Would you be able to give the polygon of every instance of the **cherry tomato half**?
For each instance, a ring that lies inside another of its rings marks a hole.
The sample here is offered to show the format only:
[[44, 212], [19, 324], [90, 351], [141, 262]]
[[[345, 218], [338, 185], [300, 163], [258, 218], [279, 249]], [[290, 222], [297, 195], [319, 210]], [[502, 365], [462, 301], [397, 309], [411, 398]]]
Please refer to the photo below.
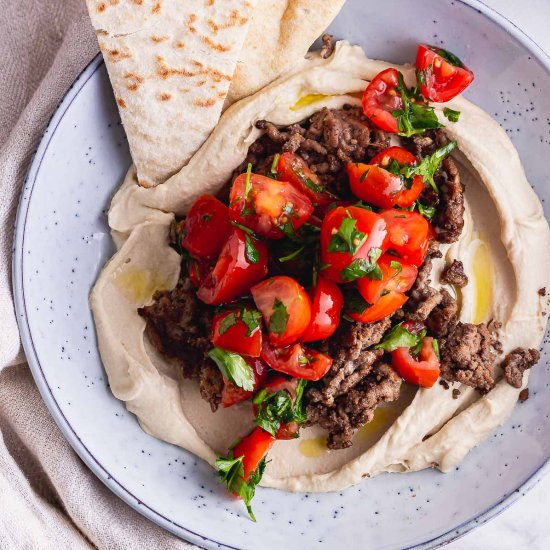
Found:
[[375, 76], [365, 89], [362, 99], [363, 112], [376, 126], [388, 132], [397, 133], [399, 129], [397, 120], [391, 113], [402, 108], [403, 104], [402, 100], [396, 89], [399, 83], [397, 70], [393, 68], [388, 68]]
[[379, 259], [378, 264], [382, 272], [382, 280], [362, 278], [357, 281], [357, 286], [360, 293], [365, 300], [370, 304], [374, 304], [378, 302], [384, 290], [389, 291], [394, 290], [403, 293], [407, 292], [413, 285], [418, 274], [418, 270], [416, 266], [403, 262], [392, 256], [385, 254]]
[[416, 266], [420, 266], [424, 260], [430, 240], [434, 236], [434, 231], [429, 222], [420, 213], [401, 210], [392, 209], [381, 212], [380, 215], [387, 223], [387, 228], [389, 236], [389, 241], [388, 248], [393, 251], [403, 260]]
[[269, 332], [269, 341], [276, 346], [283, 347], [299, 340], [309, 325], [311, 318], [311, 302], [303, 287], [290, 277], [286, 276], [274, 276], [252, 287], [250, 291], [257, 307], [262, 314], [265, 324]]
[[230, 236], [222, 250], [214, 268], [202, 283], [196, 294], [205, 304], [216, 305], [229, 302], [242, 295], [248, 293], [250, 286], [255, 284], [267, 275], [268, 250], [265, 243], [249, 238], [257, 253], [256, 262], [247, 254], [247, 235], [240, 228], [233, 228]]
[[277, 177], [279, 181], [284, 181], [290, 183], [310, 199], [315, 206], [321, 206], [330, 204], [336, 199], [324, 186], [317, 174], [312, 171], [301, 157], [295, 154], [288, 152], [284, 152], [279, 158], [277, 166]]
[[[382, 151], [372, 158], [369, 164], [379, 166], [385, 169], [391, 165], [392, 161], [396, 161], [401, 166], [413, 166], [417, 164], [417, 160], [415, 156], [404, 148], [396, 146], [394, 146]], [[402, 208], [407, 208], [417, 200], [424, 188], [424, 183], [423, 179], [419, 174], [413, 177], [410, 188], [405, 187], [397, 194], [395, 204]]]
[[389, 291], [388, 293], [380, 297], [378, 301], [373, 305], [369, 306], [362, 312], [346, 312], [347, 316], [357, 321], [364, 323], [374, 322], [384, 318], [398, 310], [409, 298], [402, 293], [395, 291]]
[[375, 165], [356, 163], [347, 163], [347, 170], [351, 190], [355, 196], [368, 203], [383, 208], [391, 208], [396, 204], [401, 192], [405, 189], [403, 180], [397, 175], [393, 174], [387, 170]]
[[312, 306], [312, 310], [311, 321], [302, 337], [302, 341], [306, 342], [326, 339], [333, 335], [339, 325], [341, 312], [343, 305], [343, 296], [341, 291], [337, 284], [318, 275], [316, 286], [311, 290]]
[[250, 174], [250, 188], [247, 193], [246, 187], [247, 174], [241, 174], [235, 180], [230, 191], [230, 209], [236, 220], [251, 229], [260, 236], [273, 239], [283, 238], [286, 233], [298, 230], [309, 218], [313, 212], [313, 206], [310, 199], [290, 183], [282, 182], [263, 176], [255, 174]]
[[[383, 252], [387, 247], [387, 236], [386, 223], [379, 215], [364, 208], [352, 206], [348, 207], [338, 207], [330, 211], [324, 219], [321, 230], [321, 260], [324, 266], [322, 272], [323, 276], [335, 282], [346, 282], [352, 280], [348, 267], [365, 261], [370, 261], [369, 254], [374, 249], [379, 249]], [[355, 229], [365, 235], [363, 244], [353, 242], [357, 239], [352, 239], [352, 244], [359, 247], [351, 251], [339, 238], [344, 218], [355, 220]], [[336, 251], [334, 246], [341, 247], [346, 250]]]
[[197, 199], [189, 211], [185, 223], [181, 244], [190, 254], [202, 259], [212, 258], [217, 256], [230, 235], [231, 227], [228, 207], [212, 195], [203, 195]]
[[429, 337], [424, 337], [418, 359], [417, 361], [411, 356], [409, 347], [401, 347], [392, 352], [392, 366], [403, 379], [407, 382], [428, 388], [433, 386], [439, 377], [440, 371], [440, 363], [433, 347], [433, 338]]
[[283, 348], [274, 348], [265, 338], [262, 344], [262, 359], [273, 369], [297, 378], [314, 381], [321, 379], [328, 371], [332, 364], [332, 359], [328, 356], [311, 349], [303, 348], [299, 343]]
[[417, 51], [416, 64], [417, 69], [422, 72], [422, 80], [421, 91], [423, 96], [435, 102], [446, 102], [451, 100], [463, 91], [474, 79], [474, 74], [462, 63], [460, 59], [450, 52], [436, 46], [432, 46], [424, 44], [420, 44]]
[[224, 378], [224, 385], [221, 396], [221, 402], [224, 408], [226, 408], [250, 398], [251, 398], [254, 393], [263, 388], [267, 377], [267, 372], [268, 368], [262, 360], [258, 358], [245, 357], [245, 361], [252, 367], [255, 379], [253, 391], [247, 391], [242, 388], [237, 386], [230, 381]]
[[244, 313], [251, 313], [247, 307], [242, 310], [234, 310], [221, 313], [214, 316], [212, 324], [212, 343], [217, 347], [243, 355], [254, 357], [259, 357], [261, 350], [261, 342], [262, 338], [261, 325], [258, 323], [256, 327], [250, 332], [248, 327], [242, 319]]
[[251, 433], [243, 438], [233, 449], [233, 456], [236, 458], [243, 456], [243, 463], [244, 473], [243, 477], [244, 481], [248, 481], [251, 475], [258, 467], [262, 459], [265, 457], [275, 441], [275, 438], [257, 426]]

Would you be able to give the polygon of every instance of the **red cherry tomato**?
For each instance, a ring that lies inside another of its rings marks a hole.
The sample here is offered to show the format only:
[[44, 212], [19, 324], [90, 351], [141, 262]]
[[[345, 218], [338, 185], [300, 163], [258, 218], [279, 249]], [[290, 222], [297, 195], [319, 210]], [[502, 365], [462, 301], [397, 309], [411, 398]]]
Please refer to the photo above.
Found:
[[255, 379], [253, 391], [247, 391], [242, 388], [237, 386], [228, 380], [224, 378], [224, 385], [221, 396], [221, 402], [224, 408], [226, 408], [243, 401], [252, 397], [252, 395], [260, 389], [263, 388], [267, 377], [267, 367], [261, 359], [255, 358], [245, 357], [246, 362], [252, 367]]
[[246, 197], [246, 186], [247, 174], [242, 174], [234, 181], [230, 194], [230, 210], [236, 219], [262, 237], [274, 239], [284, 238], [286, 232], [294, 231], [300, 228], [309, 218], [313, 212], [313, 206], [309, 198], [289, 183], [277, 181], [267, 177], [251, 173], [250, 180], [250, 188]]
[[181, 245], [191, 254], [199, 258], [212, 258], [218, 255], [230, 235], [231, 227], [228, 207], [212, 195], [203, 195], [197, 199], [189, 211], [185, 223]]
[[[254, 357], [260, 357], [262, 336], [260, 323], [254, 328], [250, 334], [248, 327], [242, 319], [243, 310], [235, 310], [218, 314], [214, 316], [212, 326], [212, 343], [217, 347], [243, 355]], [[236, 321], [233, 325], [228, 328], [222, 333], [219, 332], [224, 329], [224, 321], [231, 317], [230, 321]]]
[[403, 293], [407, 292], [413, 285], [416, 279], [418, 272], [417, 267], [403, 262], [392, 256], [385, 254], [379, 259], [378, 264], [382, 272], [383, 277], [381, 280], [362, 278], [357, 281], [357, 286], [360, 293], [365, 300], [370, 304], [374, 304], [378, 302], [384, 290], [389, 291], [397, 291]]
[[194, 258], [189, 258], [188, 263], [188, 272], [189, 278], [191, 282], [195, 287], [195, 288], [199, 288], [202, 283], [206, 278], [212, 269], [213, 267], [213, 263], [209, 261], [198, 260]]
[[288, 440], [295, 439], [298, 435], [300, 426], [297, 422], [293, 421], [286, 423], [281, 423], [277, 432], [276, 437], [277, 440]]
[[311, 321], [302, 337], [302, 342], [307, 342], [326, 339], [333, 335], [339, 325], [341, 312], [343, 305], [343, 296], [341, 291], [337, 284], [318, 275], [317, 283], [311, 292], [312, 304], [312, 310]]
[[393, 209], [381, 212], [380, 215], [387, 223], [389, 238], [388, 248], [393, 251], [403, 260], [416, 266], [420, 266], [424, 260], [430, 240], [434, 234], [433, 229], [428, 221], [422, 215], [417, 212], [413, 212]]
[[423, 76], [421, 88], [422, 95], [428, 99], [435, 102], [445, 102], [449, 101], [462, 92], [474, 79], [474, 74], [462, 63], [460, 59], [450, 52], [436, 46], [420, 44], [418, 48], [416, 60], [416, 66]]
[[330, 192], [326, 190], [323, 184], [317, 175], [308, 166], [304, 160], [299, 156], [289, 152], [285, 152], [279, 158], [277, 166], [277, 180], [288, 182], [309, 198], [315, 206], [321, 206], [330, 204], [336, 199]]
[[250, 290], [257, 307], [262, 314], [265, 324], [269, 332], [269, 341], [276, 346], [283, 347], [299, 340], [310, 323], [311, 315], [311, 302], [303, 287], [290, 277], [286, 276], [274, 276], [254, 286]]
[[429, 337], [425, 337], [417, 361], [410, 355], [410, 349], [406, 347], [401, 347], [392, 352], [392, 366], [403, 379], [407, 382], [428, 388], [433, 386], [439, 377], [440, 371], [440, 363], [433, 347], [433, 338]]
[[347, 163], [347, 170], [351, 190], [355, 196], [368, 203], [383, 208], [391, 208], [396, 204], [401, 192], [405, 189], [403, 180], [398, 176], [384, 169], [377, 166], [358, 163]]
[[389, 291], [388, 293], [380, 297], [378, 301], [375, 304], [368, 307], [362, 312], [347, 312], [347, 316], [357, 321], [364, 323], [368, 323], [380, 320], [397, 311], [408, 299], [408, 297], [401, 293], [396, 291]]
[[255, 284], [267, 275], [268, 252], [266, 244], [260, 241], [252, 240], [254, 246], [258, 253], [257, 262], [253, 263], [248, 256], [246, 250], [247, 244], [244, 231], [233, 227], [231, 234], [222, 250], [214, 268], [202, 283], [196, 294], [205, 304], [216, 305], [229, 302], [238, 297], [248, 293], [250, 286]]
[[321, 379], [328, 371], [332, 363], [332, 359], [328, 356], [311, 349], [304, 348], [299, 344], [294, 344], [285, 348], [274, 348], [265, 338], [262, 344], [262, 359], [273, 369], [297, 378], [314, 381]]
[[363, 112], [376, 126], [388, 132], [397, 133], [399, 130], [397, 119], [390, 113], [403, 107], [402, 99], [396, 90], [398, 83], [398, 71], [392, 67], [381, 72], [373, 78], [364, 91], [362, 99]]
[[[386, 168], [395, 160], [401, 166], [413, 166], [417, 164], [417, 160], [415, 156], [405, 149], [397, 146], [393, 146], [374, 156], [368, 164], [380, 166], [382, 168]], [[397, 194], [395, 204], [402, 208], [406, 208], [413, 204], [418, 198], [423, 190], [424, 186], [423, 178], [418, 175], [413, 177], [409, 190], [405, 187]]]
[[[352, 280], [342, 271], [353, 263], [359, 263], [364, 260], [370, 261], [369, 254], [374, 249], [386, 250], [387, 233], [385, 221], [377, 214], [363, 208], [351, 206], [349, 207], [338, 207], [330, 211], [324, 219], [321, 230], [321, 260], [324, 265], [322, 272], [323, 276], [335, 282], [345, 282]], [[366, 236], [364, 243], [352, 254], [348, 251], [335, 251], [331, 244], [334, 236], [339, 234], [344, 218], [351, 218], [356, 221], [355, 228]]]
[[233, 449], [233, 456], [236, 458], [243, 456], [243, 463], [244, 473], [243, 477], [244, 481], [248, 481], [251, 475], [258, 467], [262, 459], [265, 457], [275, 441], [275, 438], [257, 426], [251, 433], [243, 438]]

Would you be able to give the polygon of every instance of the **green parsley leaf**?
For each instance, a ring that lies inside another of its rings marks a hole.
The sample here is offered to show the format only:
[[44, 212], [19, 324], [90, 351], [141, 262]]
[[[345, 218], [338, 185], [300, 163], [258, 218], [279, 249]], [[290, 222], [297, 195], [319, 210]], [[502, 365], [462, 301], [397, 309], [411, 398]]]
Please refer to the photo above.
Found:
[[261, 313], [255, 309], [247, 308], [243, 308], [239, 314], [240, 318], [247, 327], [247, 331], [246, 336], [250, 336], [254, 331], [260, 327]]
[[423, 204], [417, 201], [416, 205], [417, 205], [419, 213], [423, 216], [428, 220], [430, 220], [434, 217], [436, 210], [434, 206], [423, 205]]
[[288, 322], [289, 316], [286, 307], [281, 300], [280, 301], [277, 297], [274, 301], [273, 312], [270, 317], [269, 322], [269, 331], [276, 334], [281, 335], [283, 334], [286, 328]]
[[417, 356], [419, 354], [422, 347], [423, 341], [426, 335], [427, 332], [424, 328], [418, 335], [419, 340], [416, 346], [412, 347], [411, 350], [410, 350], [413, 356]]
[[458, 121], [460, 117], [460, 111], [454, 110], [447, 107], [446, 106], [443, 110], [443, 112], [444, 116], [451, 122], [458, 122]]
[[255, 264], [259, 262], [260, 256], [258, 251], [254, 244], [250, 235], [247, 232], [245, 235], [245, 253], [247, 258], [250, 263]]
[[435, 337], [432, 342], [432, 346], [437, 357], [438, 359], [442, 358], [440, 356], [440, 352], [439, 343], [437, 339]]
[[400, 93], [403, 105], [402, 109], [392, 111], [392, 114], [397, 120], [399, 130], [399, 134], [405, 137], [410, 137], [416, 134], [420, 134], [427, 130], [441, 128], [442, 126], [437, 117], [433, 108], [421, 103], [411, 101], [414, 92], [409, 91], [405, 85], [402, 73], [399, 71], [397, 91]]
[[252, 164], [248, 163], [246, 175], [245, 186], [245, 191], [244, 193], [245, 197], [245, 201], [246, 201], [250, 192], [251, 188], [251, 182]]
[[217, 347], [213, 347], [208, 353], [209, 357], [215, 362], [223, 375], [238, 387], [242, 388], [246, 391], [253, 391], [255, 382], [254, 373], [251, 367], [241, 355], [232, 352], [228, 352]]
[[252, 229], [233, 220], [230, 223], [235, 227], [239, 228], [247, 234], [252, 236], [256, 238], [255, 234]]
[[226, 332], [232, 327], [237, 324], [237, 317], [234, 312], [230, 312], [227, 316], [223, 318], [219, 326], [218, 331], [218, 335], [222, 335]]
[[367, 277], [371, 280], [382, 280], [383, 276], [381, 269], [378, 265], [377, 262], [383, 251], [377, 247], [373, 247], [368, 254], [368, 259], [364, 258], [356, 258], [347, 266], [341, 271], [342, 280], [347, 282], [355, 280], [362, 277]]
[[419, 165], [409, 167], [406, 172], [407, 177], [411, 177], [415, 175], [421, 175], [425, 181], [426, 181], [431, 185], [435, 192], [439, 192], [433, 177], [439, 168], [442, 161], [457, 147], [457, 141], [450, 141], [450, 142], [438, 149], [431, 155], [424, 157]]
[[343, 218], [338, 232], [332, 236], [328, 249], [329, 252], [347, 252], [351, 255], [354, 255], [364, 243], [367, 237], [366, 234], [356, 229], [357, 220], [353, 218], [348, 213], [348, 217]]
[[441, 56], [444, 60], [448, 62], [454, 66], [461, 68], [466, 68], [462, 62], [456, 55], [449, 51], [442, 48], [434, 48], [433, 50], [437, 55]]
[[393, 269], [399, 270], [400, 273], [402, 270], [402, 263], [396, 260], [391, 260], [390, 263], [390, 268]]
[[371, 211], [373, 211], [373, 207], [367, 204], [362, 201], [357, 201], [353, 206]]
[[361, 295], [355, 288], [345, 289], [344, 295], [345, 307], [345, 311], [349, 313], [356, 313], [360, 314], [364, 312], [370, 305]]
[[294, 259], [300, 255], [303, 251], [304, 250], [304, 246], [302, 246], [290, 253], [285, 256], [279, 258], [279, 262], [283, 263]]
[[249, 479], [247, 483], [242, 483], [238, 492], [242, 499], [252, 520], [256, 523], [256, 519], [251, 508], [251, 501], [253, 500], [255, 493], [255, 489], [261, 480], [266, 466], [266, 458], [264, 457], [260, 462], [256, 470], [250, 474]]
[[402, 327], [402, 323], [399, 323], [392, 328], [385, 336], [381, 342], [375, 346], [375, 349], [382, 349], [388, 352], [392, 352], [401, 347], [407, 347], [409, 348], [417, 346], [421, 340], [419, 336], [412, 333]]

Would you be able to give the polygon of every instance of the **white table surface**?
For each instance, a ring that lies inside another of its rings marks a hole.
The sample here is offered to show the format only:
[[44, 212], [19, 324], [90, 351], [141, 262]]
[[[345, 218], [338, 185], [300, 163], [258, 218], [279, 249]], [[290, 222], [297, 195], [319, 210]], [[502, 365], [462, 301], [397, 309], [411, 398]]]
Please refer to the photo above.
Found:
[[[550, 476], [546, 476], [538, 485], [499, 516], [444, 548], [451, 550], [524, 550], [550, 550]], [[550, 55], [550, 0], [482, 0], [485, 4], [499, 12], [518, 26]]]

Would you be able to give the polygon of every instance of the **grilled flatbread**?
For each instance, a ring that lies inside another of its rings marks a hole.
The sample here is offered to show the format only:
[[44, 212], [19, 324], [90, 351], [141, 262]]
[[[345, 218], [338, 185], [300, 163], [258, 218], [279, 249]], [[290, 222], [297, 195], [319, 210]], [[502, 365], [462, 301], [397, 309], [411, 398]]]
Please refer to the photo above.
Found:
[[106, 64], [129, 143], [139, 182], [142, 186], [151, 187], [163, 182], [181, 169], [206, 139], [218, 122], [249, 25], [251, 13], [256, 0], [139, 0], [86, 0], [88, 8]]

